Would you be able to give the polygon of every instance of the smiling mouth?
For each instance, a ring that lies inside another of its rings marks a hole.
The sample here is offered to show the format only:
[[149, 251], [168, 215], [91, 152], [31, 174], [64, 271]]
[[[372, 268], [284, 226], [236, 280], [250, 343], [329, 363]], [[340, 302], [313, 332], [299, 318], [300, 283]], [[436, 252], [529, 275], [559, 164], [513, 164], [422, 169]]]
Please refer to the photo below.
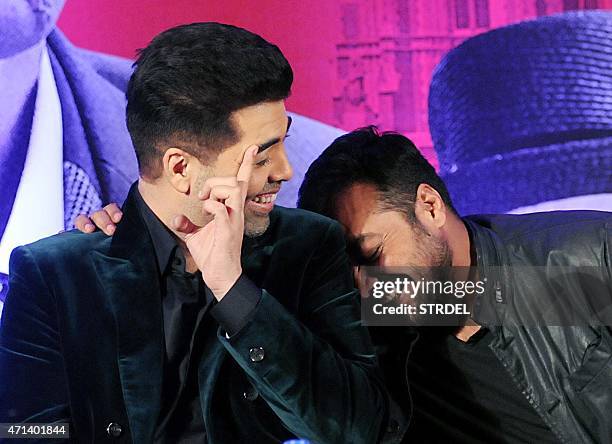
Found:
[[253, 198], [250, 200], [256, 203], [264, 204], [273, 203], [276, 199], [277, 193], [275, 192], [273, 193], [268, 193], [257, 195]]
[[278, 190], [271, 192], [261, 193], [248, 200], [247, 203], [249, 207], [254, 214], [258, 214], [262, 216], [266, 216], [273, 210], [278, 191]]

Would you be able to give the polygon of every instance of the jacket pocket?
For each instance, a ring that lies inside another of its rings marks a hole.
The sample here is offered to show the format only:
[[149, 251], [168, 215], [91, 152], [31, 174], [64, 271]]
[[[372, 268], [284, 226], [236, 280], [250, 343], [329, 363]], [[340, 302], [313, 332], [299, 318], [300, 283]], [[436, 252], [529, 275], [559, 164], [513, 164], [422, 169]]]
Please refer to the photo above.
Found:
[[609, 418], [612, 410], [612, 351], [610, 333], [603, 331], [598, 343], [590, 345], [583, 365], [568, 378], [572, 392], [568, 393], [569, 397], [569, 407], [580, 428], [580, 442], [604, 444], [612, 444], [612, 423]]
[[573, 373], [568, 378], [573, 389], [578, 393], [585, 391], [590, 391], [594, 389], [593, 385], [599, 386], [598, 382], [605, 383], [606, 388], [610, 390], [612, 378], [612, 351], [611, 340], [607, 332], [602, 332], [602, 335], [587, 348], [585, 360], [581, 366]]

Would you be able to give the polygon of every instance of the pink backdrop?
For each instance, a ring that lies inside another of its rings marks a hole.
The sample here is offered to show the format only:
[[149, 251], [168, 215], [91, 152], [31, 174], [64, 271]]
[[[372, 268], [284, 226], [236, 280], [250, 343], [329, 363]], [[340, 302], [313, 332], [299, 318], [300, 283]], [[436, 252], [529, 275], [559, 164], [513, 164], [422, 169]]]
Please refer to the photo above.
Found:
[[427, 94], [432, 70], [445, 53], [468, 37], [490, 29], [525, 19], [575, 9], [612, 9], [612, 0], [361, 0], [317, 1], [265, 0], [251, 2], [240, 0], [209, 1], [195, 0], [68, 0], [58, 25], [77, 46], [132, 58], [136, 49], [145, 46], [155, 34], [174, 25], [196, 21], [220, 21], [241, 26], [260, 34], [278, 45], [289, 59], [296, 74], [293, 94], [288, 103], [290, 110], [347, 130], [374, 123], [382, 129], [400, 131], [412, 138], [430, 159], [435, 162], [427, 120]]

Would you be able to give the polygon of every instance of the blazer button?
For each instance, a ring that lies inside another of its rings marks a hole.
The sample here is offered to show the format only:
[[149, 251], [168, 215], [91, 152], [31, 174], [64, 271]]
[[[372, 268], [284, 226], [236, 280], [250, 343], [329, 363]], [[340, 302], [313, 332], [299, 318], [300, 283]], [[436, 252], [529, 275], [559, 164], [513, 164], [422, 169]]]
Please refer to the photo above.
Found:
[[120, 436], [122, 432], [122, 426], [117, 423], [113, 422], [108, 425], [106, 430], [108, 435], [112, 437], [116, 438]]
[[394, 419], [391, 419], [388, 424], [387, 428], [387, 432], [390, 433], [396, 433], [399, 431], [400, 427], [399, 423]]
[[255, 347], [250, 349], [249, 353], [250, 359], [253, 362], [260, 362], [264, 359], [265, 353], [263, 347]]
[[258, 392], [255, 388], [251, 386], [252, 387], [247, 388], [245, 392], [243, 394], [243, 398], [248, 401], [255, 401], [258, 397]]

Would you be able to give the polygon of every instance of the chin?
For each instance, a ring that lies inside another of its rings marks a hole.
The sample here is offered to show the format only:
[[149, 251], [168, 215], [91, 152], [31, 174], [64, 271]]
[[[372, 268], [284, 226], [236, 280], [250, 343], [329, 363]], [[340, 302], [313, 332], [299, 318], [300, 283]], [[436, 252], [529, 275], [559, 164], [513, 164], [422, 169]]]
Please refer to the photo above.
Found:
[[268, 215], [263, 216], [245, 215], [245, 227], [244, 231], [246, 236], [252, 238], [258, 237], [264, 234], [268, 228], [270, 223], [270, 220]]

